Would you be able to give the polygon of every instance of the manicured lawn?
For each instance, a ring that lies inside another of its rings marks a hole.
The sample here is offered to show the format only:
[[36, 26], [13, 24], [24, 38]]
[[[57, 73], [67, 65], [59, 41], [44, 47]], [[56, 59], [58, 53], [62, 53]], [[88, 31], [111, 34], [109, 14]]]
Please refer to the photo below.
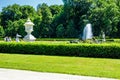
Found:
[[49, 56], [33, 55], [11, 54], [4, 54], [0, 53], [0, 67], [3, 68], [7, 68], [20, 69], [36, 71], [45, 72], [61, 73], [70, 74], [81, 75], [88, 76], [105, 77], [112, 78], [116, 78], [120, 79], [120, 60], [118, 59], [110, 59], [94, 58], [90, 58], [74, 57], [65, 57], [53, 56]]

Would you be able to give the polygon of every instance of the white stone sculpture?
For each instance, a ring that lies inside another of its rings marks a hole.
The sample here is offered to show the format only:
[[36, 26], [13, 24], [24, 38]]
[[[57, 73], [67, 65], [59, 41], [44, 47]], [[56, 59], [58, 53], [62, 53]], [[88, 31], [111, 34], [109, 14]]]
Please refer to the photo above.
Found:
[[33, 24], [29, 18], [28, 18], [27, 22], [24, 24], [25, 28], [25, 30], [27, 33], [27, 35], [22, 39], [25, 41], [35, 41], [36, 39], [31, 33], [33, 30], [34, 22]]

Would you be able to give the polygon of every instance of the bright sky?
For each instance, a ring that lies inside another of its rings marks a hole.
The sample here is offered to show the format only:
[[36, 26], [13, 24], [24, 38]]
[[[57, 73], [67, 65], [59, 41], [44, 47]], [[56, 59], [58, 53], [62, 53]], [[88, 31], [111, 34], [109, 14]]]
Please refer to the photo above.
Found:
[[62, 0], [1, 0], [0, 3], [0, 12], [4, 6], [5, 7], [9, 5], [16, 4], [14, 3], [21, 5], [30, 5], [34, 7], [36, 10], [37, 5], [43, 3], [47, 3], [48, 5], [52, 5], [57, 4], [58, 5], [63, 4]]

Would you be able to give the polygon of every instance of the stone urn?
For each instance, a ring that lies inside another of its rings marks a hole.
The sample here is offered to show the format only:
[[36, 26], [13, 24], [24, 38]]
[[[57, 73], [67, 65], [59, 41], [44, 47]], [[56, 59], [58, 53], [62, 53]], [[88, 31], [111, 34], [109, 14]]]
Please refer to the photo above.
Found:
[[25, 27], [25, 32], [26, 30], [27, 34], [23, 39], [25, 41], [35, 41], [37, 39], [31, 34], [33, 30], [34, 23], [32, 23], [29, 17], [27, 21], [24, 25]]

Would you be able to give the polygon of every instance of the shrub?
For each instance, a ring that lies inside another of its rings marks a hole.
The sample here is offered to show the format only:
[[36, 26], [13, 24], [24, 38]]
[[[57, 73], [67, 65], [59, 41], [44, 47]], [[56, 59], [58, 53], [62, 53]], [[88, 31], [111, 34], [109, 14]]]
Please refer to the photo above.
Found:
[[3, 53], [15, 53], [30, 54], [46, 55], [53, 55], [68, 56], [72, 56], [87, 57], [93, 57], [108, 58], [120, 58], [120, 45], [118, 44], [81, 44], [83, 43], [79, 44], [50, 44], [46, 43], [48, 44], [43, 43], [45, 44], [40, 43], [28, 42], [25, 43], [25, 42], [16, 43], [12, 42], [1, 42], [0, 45], [0, 52]]

